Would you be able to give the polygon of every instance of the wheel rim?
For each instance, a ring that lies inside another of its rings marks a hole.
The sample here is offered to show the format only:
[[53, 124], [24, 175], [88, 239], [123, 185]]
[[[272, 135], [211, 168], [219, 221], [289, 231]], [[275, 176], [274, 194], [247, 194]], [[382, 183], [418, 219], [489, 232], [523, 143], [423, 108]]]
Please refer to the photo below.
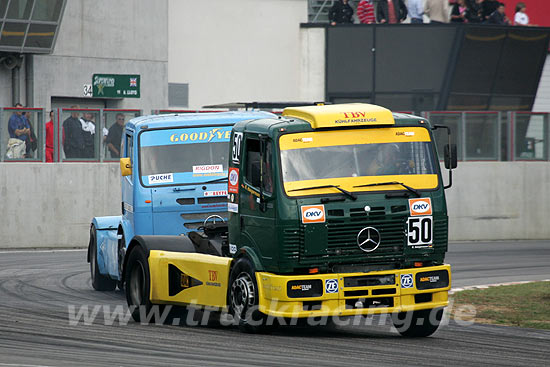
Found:
[[144, 272], [142, 264], [138, 261], [135, 266], [132, 268], [130, 280], [130, 295], [133, 305], [141, 305], [143, 300], [144, 290]]
[[243, 272], [236, 278], [231, 287], [231, 303], [234, 314], [240, 318], [243, 318], [247, 310], [255, 304], [255, 290], [253, 281], [249, 274]]

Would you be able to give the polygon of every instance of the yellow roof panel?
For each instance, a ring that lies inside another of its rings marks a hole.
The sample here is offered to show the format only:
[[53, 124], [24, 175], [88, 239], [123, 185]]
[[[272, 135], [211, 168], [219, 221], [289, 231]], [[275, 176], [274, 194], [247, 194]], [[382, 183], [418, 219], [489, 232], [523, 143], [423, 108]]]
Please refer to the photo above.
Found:
[[308, 122], [314, 129], [332, 127], [358, 126], [381, 125], [394, 125], [395, 123], [391, 110], [375, 105], [359, 103], [352, 103], [350, 104], [340, 104], [316, 106], [293, 107], [285, 108], [282, 114], [286, 117], [293, 117], [302, 119]]

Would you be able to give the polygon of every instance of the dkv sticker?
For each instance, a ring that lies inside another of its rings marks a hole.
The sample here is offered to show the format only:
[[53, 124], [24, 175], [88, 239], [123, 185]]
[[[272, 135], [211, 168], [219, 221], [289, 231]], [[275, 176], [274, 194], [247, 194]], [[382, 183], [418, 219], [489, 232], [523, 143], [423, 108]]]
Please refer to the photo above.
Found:
[[325, 212], [324, 205], [311, 205], [309, 206], [301, 206], [302, 223], [306, 224], [309, 223], [325, 223]]
[[420, 198], [418, 199], [409, 199], [410, 215], [413, 216], [428, 215], [432, 215], [432, 211], [431, 200], [430, 198]]
[[238, 193], [239, 191], [238, 183], [239, 181], [239, 169], [237, 168], [229, 168], [228, 177], [228, 192], [233, 193]]

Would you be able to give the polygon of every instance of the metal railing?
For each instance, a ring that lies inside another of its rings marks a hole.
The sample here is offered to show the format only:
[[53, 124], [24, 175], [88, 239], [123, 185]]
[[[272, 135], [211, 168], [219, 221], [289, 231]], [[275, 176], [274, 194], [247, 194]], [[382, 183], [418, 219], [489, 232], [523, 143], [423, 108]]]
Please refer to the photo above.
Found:
[[[124, 123], [135, 117], [142, 115], [142, 111], [135, 109], [78, 109], [62, 108], [54, 110], [51, 124], [47, 125], [50, 119], [44, 108], [0, 108], [0, 161], [7, 162], [101, 162], [118, 161], [117, 150], [120, 146], [119, 135], [122, 129], [116, 126], [118, 119], [124, 119], [118, 123]], [[450, 126], [455, 145], [457, 144], [459, 161], [550, 161], [550, 113], [514, 111], [507, 112], [493, 111], [427, 111], [420, 114], [432, 123]], [[10, 118], [16, 114], [25, 112], [25, 117], [32, 127], [36, 141], [18, 157], [7, 158], [10, 139], [14, 137], [9, 127]], [[226, 110], [161, 109], [152, 111], [152, 114], [221, 112]], [[434, 130], [434, 136], [439, 154], [443, 153], [443, 148], [447, 141], [447, 135], [440, 130]], [[85, 130], [86, 142], [75, 135], [71, 129], [79, 128]]]

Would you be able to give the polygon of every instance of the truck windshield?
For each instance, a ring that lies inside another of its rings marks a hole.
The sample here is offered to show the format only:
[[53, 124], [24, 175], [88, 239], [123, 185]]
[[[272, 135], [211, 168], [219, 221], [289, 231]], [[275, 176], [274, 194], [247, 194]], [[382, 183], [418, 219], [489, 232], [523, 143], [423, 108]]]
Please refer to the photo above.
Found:
[[195, 128], [186, 128], [144, 131], [140, 136], [140, 175], [145, 186], [156, 185], [191, 184], [202, 183], [227, 176], [227, 166], [229, 149], [228, 144], [231, 130], [231, 126], [223, 126], [219, 127]]
[[[338, 185], [342, 188], [351, 191], [396, 190], [404, 190], [403, 186], [397, 183], [403, 183], [415, 189], [436, 188], [438, 183], [436, 161], [433, 156], [429, 133], [425, 128], [389, 128], [314, 132], [282, 135], [279, 142], [281, 158], [282, 176], [286, 192], [291, 196], [330, 193], [325, 189], [301, 191], [300, 188], [316, 185]], [[385, 187], [370, 184], [386, 182]], [[387, 183], [396, 181], [395, 185], [387, 185]]]

